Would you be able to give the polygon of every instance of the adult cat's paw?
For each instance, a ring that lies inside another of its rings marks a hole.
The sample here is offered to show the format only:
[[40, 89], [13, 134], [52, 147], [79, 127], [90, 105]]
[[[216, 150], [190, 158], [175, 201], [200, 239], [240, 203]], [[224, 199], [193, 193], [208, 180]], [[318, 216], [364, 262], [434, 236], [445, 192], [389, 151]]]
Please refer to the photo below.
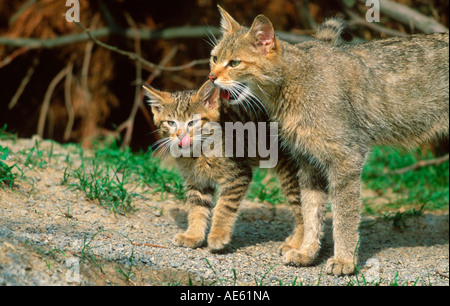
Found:
[[180, 234], [175, 235], [172, 241], [176, 246], [179, 246], [192, 248], [196, 248], [200, 247], [203, 243], [204, 239], [205, 238], [201, 236], [197, 236], [189, 235], [185, 233], [178, 233]]
[[301, 266], [308, 266], [312, 264], [314, 260], [314, 257], [308, 256], [310, 255], [306, 252], [302, 252], [298, 250], [295, 249], [291, 249], [284, 254], [283, 261], [286, 265]]
[[208, 237], [208, 246], [212, 252], [218, 252], [224, 250], [228, 244], [229, 244], [231, 239], [231, 235], [227, 233], [223, 232], [221, 233], [211, 233]]
[[284, 243], [284, 244], [280, 246], [278, 250], [280, 254], [280, 255], [284, 255], [291, 250], [295, 249], [295, 247], [294, 247], [288, 243]]
[[335, 258], [329, 258], [326, 264], [326, 272], [331, 275], [340, 276], [345, 275], [349, 275], [354, 273], [354, 264], [352, 260], [342, 260]]

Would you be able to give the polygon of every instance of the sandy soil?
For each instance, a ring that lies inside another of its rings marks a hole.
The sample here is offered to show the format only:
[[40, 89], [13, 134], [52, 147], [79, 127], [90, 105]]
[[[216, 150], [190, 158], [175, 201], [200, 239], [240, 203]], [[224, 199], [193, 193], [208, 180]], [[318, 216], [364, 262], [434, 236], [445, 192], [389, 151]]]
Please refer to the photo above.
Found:
[[[338, 277], [323, 274], [324, 262], [332, 253], [331, 218], [327, 217], [322, 249], [315, 266], [299, 268], [283, 265], [277, 250], [291, 230], [292, 219], [289, 206], [281, 205], [275, 207], [263, 203], [243, 202], [230, 250], [223, 254], [211, 254], [206, 247], [193, 250], [174, 246], [171, 242], [172, 237], [186, 228], [185, 213], [181, 202], [171, 199], [160, 201], [160, 195], [150, 195], [141, 189], [143, 195], [134, 201], [135, 211], [126, 215], [113, 214], [94, 201], [88, 201], [80, 191], [70, 189], [61, 184], [66, 166], [64, 157], [69, 149], [54, 144], [55, 159], [42, 168], [29, 169], [21, 166], [27, 180], [17, 180], [13, 189], [0, 188], [0, 285], [166, 285], [170, 284], [239, 285], [350, 285], [369, 283], [385, 285], [449, 285], [449, 279], [441, 275], [449, 273], [449, 212], [426, 212], [421, 216], [408, 219], [403, 230], [396, 229], [391, 222], [363, 216], [361, 227], [361, 240], [359, 266], [362, 273], [356, 276]], [[20, 139], [16, 141], [0, 140], [0, 145], [9, 147], [12, 153], [5, 163], [10, 165], [17, 161], [20, 167], [22, 155], [14, 155], [20, 150], [33, 147], [33, 139]], [[43, 141], [41, 147], [50, 147], [49, 142]]]

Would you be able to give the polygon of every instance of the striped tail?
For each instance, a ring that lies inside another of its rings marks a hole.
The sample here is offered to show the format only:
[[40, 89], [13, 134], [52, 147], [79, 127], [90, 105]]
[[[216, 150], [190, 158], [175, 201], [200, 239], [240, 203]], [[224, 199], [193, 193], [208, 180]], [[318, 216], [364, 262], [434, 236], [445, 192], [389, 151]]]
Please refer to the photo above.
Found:
[[350, 28], [347, 22], [343, 18], [336, 17], [328, 19], [319, 26], [316, 32], [315, 37], [317, 39], [337, 46], [350, 41], [354, 38], [353, 37]]

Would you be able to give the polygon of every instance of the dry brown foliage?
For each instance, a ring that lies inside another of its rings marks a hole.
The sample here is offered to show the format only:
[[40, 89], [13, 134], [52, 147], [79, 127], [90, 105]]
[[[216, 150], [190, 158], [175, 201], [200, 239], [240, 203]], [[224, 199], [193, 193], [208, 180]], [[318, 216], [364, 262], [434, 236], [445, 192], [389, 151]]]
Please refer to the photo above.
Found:
[[[109, 134], [123, 136], [126, 131], [116, 129], [130, 118], [136, 95], [136, 62], [124, 56], [102, 47], [89, 40], [53, 48], [14, 47], [0, 44], [0, 80], [2, 87], [0, 94], [0, 127], [5, 123], [23, 137], [29, 137], [39, 131], [39, 117], [44, 118], [41, 128], [43, 137], [63, 142], [82, 142], [87, 146], [96, 138]], [[356, 36], [368, 40], [387, 35], [382, 33], [383, 28], [408, 34], [416, 29], [390, 18], [383, 17], [379, 25], [382, 29], [371, 28], [352, 19], [356, 16], [363, 18], [366, 8], [362, 1], [296, 0], [264, 0], [258, 1], [236, 0], [218, 1], [238, 20], [248, 26], [257, 14], [263, 13], [272, 20], [276, 29], [296, 34], [310, 34], [314, 32], [314, 27], [328, 17], [339, 15], [350, 21]], [[176, 27], [205, 26], [218, 27], [219, 15], [214, 0], [146, 1], [142, 0], [130, 1], [117, 0], [107, 1], [92, 1], [80, 1], [80, 15], [82, 24], [92, 30], [108, 27], [135, 28], [147, 30], [158, 30]], [[66, 22], [65, 15], [68, 8], [62, 0], [19, 0], [15, 1], [0, 1], [0, 37], [54, 39], [71, 34], [83, 33], [82, 29], [74, 23]], [[140, 40], [141, 57], [157, 64], [169, 57], [166, 66], [179, 66], [197, 59], [209, 58], [210, 47], [203, 37], [193, 38]], [[208, 73], [208, 65], [197, 65], [177, 72], [157, 71], [142, 66], [142, 79], [147, 80], [150, 75], [154, 86], [166, 90], [196, 89], [205, 79]], [[142, 101], [137, 113], [132, 119], [133, 131], [130, 145], [145, 149], [153, 140], [151, 114]], [[410, 7], [448, 27], [448, 0], [395, 0], [400, 3]], [[132, 52], [136, 52], [136, 38], [120, 35], [110, 35], [99, 39], [107, 44]], [[64, 75], [50, 93], [49, 86], [60, 72]], [[47, 112], [43, 106], [46, 94], [51, 94]]]

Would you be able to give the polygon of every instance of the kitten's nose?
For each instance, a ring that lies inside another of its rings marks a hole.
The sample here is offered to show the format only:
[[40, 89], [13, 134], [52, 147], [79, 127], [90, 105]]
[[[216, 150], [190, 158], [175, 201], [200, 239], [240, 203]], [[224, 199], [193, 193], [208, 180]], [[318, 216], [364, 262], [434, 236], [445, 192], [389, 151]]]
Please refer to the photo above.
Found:
[[214, 83], [217, 78], [214, 74], [210, 74], [209, 77], [210, 80]]

